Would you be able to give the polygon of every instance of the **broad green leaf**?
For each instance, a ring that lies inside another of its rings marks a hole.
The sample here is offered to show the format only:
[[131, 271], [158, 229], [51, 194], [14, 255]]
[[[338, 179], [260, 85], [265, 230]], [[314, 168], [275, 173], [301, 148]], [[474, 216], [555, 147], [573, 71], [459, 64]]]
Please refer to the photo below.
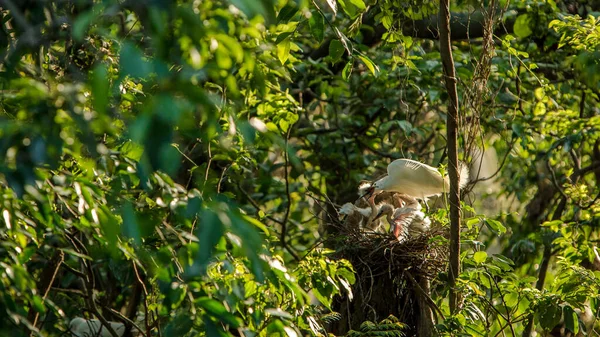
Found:
[[506, 305], [510, 308], [514, 307], [518, 304], [519, 298], [519, 294], [515, 292], [509, 292], [504, 295], [504, 299], [506, 303]]
[[506, 227], [501, 223], [499, 221], [487, 218], [485, 221], [486, 225], [494, 232], [499, 235], [501, 235], [505, 233], [506, 231]]
[[105, 63], [98, 63], [95, 67], [92, 73], [91, 78], [91, 85], [92, 101], [94, 109], [100, 114], [103, 115], [106, 113], [109, 99], [110, 85], [110, 75], [107, 67]]
[[291, 42], [287, 39], [277, 45], [277, 56], [282, 65], [285, 64], [288, 59], [291, 45]]
[[363, 0], [346, 0], [355, 6], [361, 11], [366, 9], [366, 6]]
[[515, 35], [516, 35], [521, 38], [525, 38], [532, 34], [533, 32], [530, 27], [531, 18], [530, 18], [528, 14], [522, 14], [517, 17], [513, 28]]
[[125, 202], [121, 210], [121, 216], [123, 220], [123, 226], [122, 230], [124, 235], [127, 237], [132, 238], [137, 245], [141, 244], [141, 233], [135, 212], [130, 202]]
[[332, 63], [337, 63], [342, 57], [344, 55], [345, 49], [343, 45], [339, 40], [335, 39], [330, 42], [329, 49], [329, 55], [332, 59]]
[[468, 229], [470, 229], [475, 225], [479, 224], [481, 221], [482, 220], [478, 217], [474, 217], [474, 218], [469, 219], [466, 221], [466, 225]]
[[211, 259], [214, 248], [224, 234], [225, 228], [219, 216], [214, 211], [206, 209], [201, 212], [200, 220], [196, 234], [199, 241], [199, 249], [194, 262], [194, 271], [198, 268], [200, 274], [204, 274], [209, 261]]
[[566, 305], [563, 309], [564, 319], [566, 328], [575, 334], [579, 333], [579, 319], [577, 314], [573, 309], [571, 306]]
[[278, 13], [276, 22], [279, 24], [280, 23], [287, 23], [298, 11], [298, 7], [290, 4], [289, 2], [284, 8], [283, 7], [279, 13]]
[[85, 36], [90, 25], [95, 18], [94, 9], [91, 9], [79, 15], [78, 15], [72, 25], [73, 39], [78, 42], [82, 41]]
[[353, 68], [353, 59], [351, 59], [345, 66], [342, 71], [342, 77], [344, 80], [348, 80], [352, 72]]
[[184, 312], [174, 317], [164, 328], [163, 333], [166, 336], [183, 336], [187, 334], [191, 329], [193, 325], [193, 321], [190, 318], [189, 313]]
[[561, 317], [561, 312], [560, 308], [557, 304], [551, 303], [549, 301], [545, 301], [539, 304], [542, 306], [538, 308], [539, 322], [543, 329], [549, 330], [553, 328], [559, 321]]
[[207, 297], [201, 297], [195, 300], [195, 304], [203, 308], [212, 316], [226, 324], [230, 325], [232, 328], [236, 328], [240, 327], [242, 323], [240, 319], [229, 312], [222, 303], [211, 298]]
[[377, 76], [379, 72], [379, 67], [372, 62], [368, 57], [361, 55], [359, 55], [360, 60], [363, 62], [374, 76]]
[[274, 4], [273, 0], [229, 0], [232, 4], [241, 10], [250, 18], [252, 18], [259, 15], [263, 17], [267, 23], [275, 23], [275, 13]]
[[320, 42], [323, 42], [325, 28], [324, 27], [324, 19], [320, 12], [318, 11], [312, 11], [311, 16], [309, 20], [309, 25], [311, 32], [316, 39]]
[[146, 60], [141, 52], [137, 47], [130, 43], [127, 42], [122, 45], [120, 56], [120, 70], [123, 75], [129, 75], [136, 78], [143, 78], [149, 75], [151, 68], [150, 64]]
[[474, 254], [473, 259], [476, 263], [480, 264], [486, 261], [487, 257], [487, 253], [484, 251], [479, 251]]

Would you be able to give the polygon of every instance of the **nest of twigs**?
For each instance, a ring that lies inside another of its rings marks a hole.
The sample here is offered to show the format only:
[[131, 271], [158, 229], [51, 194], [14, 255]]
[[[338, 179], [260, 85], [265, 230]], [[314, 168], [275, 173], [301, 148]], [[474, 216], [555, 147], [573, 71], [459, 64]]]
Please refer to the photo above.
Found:
[[337, 248], [340, 257], [349, 260], [355, 268], [356, 282], [353, 286], [353, 298], [340, 298], [334, 309], [347, 316], [331, 329], [336, 333], [344, 333], [351, 329], [357, 329], [363, 321], [378, 321], [392, 314], [410, 327], [411, 335], [420, 335], [425, 325], [433, 330], [433, 310], [435, 306], [431, 304], [431, 281], [436, 279], [438, 274], [447, 269], [448, 251], [447, 245], [448, 231], [436, 224], [423, 233], [399, 241], [389, 233], [375, 233], [343, 223], [335, 223], [339, 233], [330, 243]]
[[363, 267], [373, 274], [388, 273], [397, 276], [409, 271], [414, 278], [423, 277], [432, 279], [447, 268], [448, 248], [444, 242], [448, 237], [448, 231], [438, 226], [432, 228], [418, 236], [405, 238], [401, 242], [388, 233], [377, 233], [361, 231], [346, 232], [338, 243], [338, 252], [345, 258], [350, 260], [358, 271]]

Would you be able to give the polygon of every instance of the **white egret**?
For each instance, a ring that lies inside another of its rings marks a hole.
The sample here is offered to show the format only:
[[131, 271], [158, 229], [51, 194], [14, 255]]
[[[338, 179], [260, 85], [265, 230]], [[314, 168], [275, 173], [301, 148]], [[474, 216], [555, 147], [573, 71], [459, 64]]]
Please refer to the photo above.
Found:
[[[441, 194], [450, 190], [450, 182], [448, 176], [443, 177], [437, 169], [431, 166], [409, 159], [397, 159], [388, 165], [387, 169], [388, 175], [376, 181], [367, 193], [372, 193], [380, 191], [386, 191], [402, 193], [416, 198], [425, 199], [429, 197]], [[469, 180], [469, 171], [465, 164], [460, 166], [459, 179], [459, 184], [461, 188], [465, 187]]]
[[[89, 337], [93, 336], [106, 337], [113, 337], [112, 335], [106, 327], [104, 327], [100, 321], [96, 319], [85, 319], [80, 317], [76, 317], [70, 321], [69, 329], [73, 337]], [[125, 332], [125, 326], [123, 323], [115, 322], [109, 322], [110, 325], [119, 337], [123, 336]]]

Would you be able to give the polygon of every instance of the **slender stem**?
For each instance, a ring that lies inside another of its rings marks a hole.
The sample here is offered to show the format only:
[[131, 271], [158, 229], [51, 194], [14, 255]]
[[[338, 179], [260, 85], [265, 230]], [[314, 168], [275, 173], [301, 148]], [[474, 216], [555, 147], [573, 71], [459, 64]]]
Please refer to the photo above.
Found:
[[440, 0], [439, 22], [440, 42], [440, 51], [444, 72], [445, 85], [450, 99], [448, 107], [447, 128], [448, 167], [450, 183], [450, 220], [451, 224], [450, 233], [450, 260], [449, 264], [450, 306], [451, 313], [456, 313], [458, 308], [458, 294], [455, 288], [456, 284], [456, 280], [460, 272], [460, 200], [457, 143], [457, 132], [458, 128], [457, 123], [459, 106], [457, 88], [457, 81], [456, 77], [450, 37], [450, 7], [449, 0]]

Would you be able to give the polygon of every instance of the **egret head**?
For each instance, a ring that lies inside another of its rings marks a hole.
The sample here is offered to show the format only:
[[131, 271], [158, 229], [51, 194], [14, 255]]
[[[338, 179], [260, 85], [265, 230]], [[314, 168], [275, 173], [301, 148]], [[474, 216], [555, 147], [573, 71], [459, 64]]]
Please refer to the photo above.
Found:
[[359, 194], [360, 198], [365, 197], [369, 197], [373, 194], [374, 190], [374, 185], [372, 182], [366, 181], [361, 181], [361, 183], [359, 186]]
[[379, 209], [379, 210], [375, 218], [376, 219], [377, 219], [384, 215], [391, 217], [395, 210], [393, 206], [389, 204], [383, 204]]

